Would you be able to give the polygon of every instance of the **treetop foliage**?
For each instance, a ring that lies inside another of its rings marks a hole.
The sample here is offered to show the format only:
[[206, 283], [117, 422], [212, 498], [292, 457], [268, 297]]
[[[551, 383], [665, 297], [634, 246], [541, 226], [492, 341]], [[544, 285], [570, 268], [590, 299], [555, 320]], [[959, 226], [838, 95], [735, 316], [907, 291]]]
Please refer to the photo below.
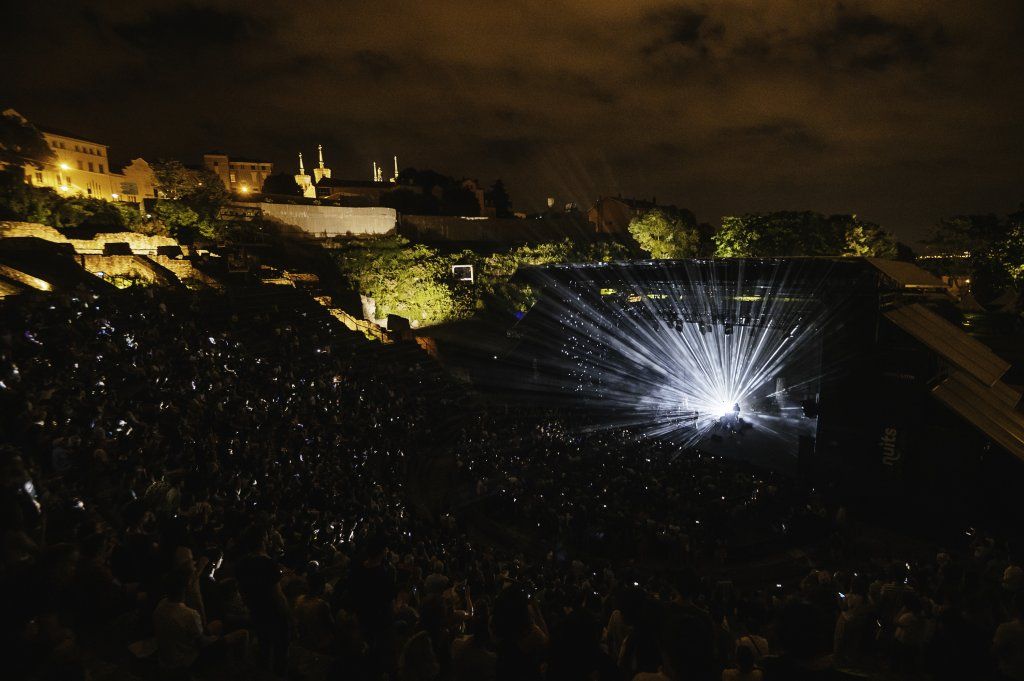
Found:
[[[626, 249], [619, 244], [578, 244], [568, 239], [559, 242], [520, 246], [484, 256], [469, 250], [447, 254], [425, 244], [413, 244], [400, 236], [389, 236], [354, 240], [336, 253], [338, 267], [360, 293], [375, 300], [377, 317], [382, 318], [389, 314], [399, 314], [423, 326], [467, 318], [483, 310], [508, 314], [528, 309], [533, 302], [534, 293], [527, 285], [511, 282], [512, 278], [519, 266], [578, 261], [610, 260], [627, 256]], [[451, 269], [456, 264], [474, 266], [475, 285], [456, 281]]]
[[897, 245], [893, 236], [876, 224], [860, 220], [856, 215], [835, 215], [827, 216], [809, 211], [795, 212], [786, 211], [723, 217], [721, 227], [714, 237], [716, 257], [840, 256], [844, 255], [892, 258], [896, 256]]
[[157, 183], [158, 198], [152, 214], [163, 224], [171, 235], [184, 242], [191, 242], [197, 238], [218, 239], [225, 233], [226, 225], [219, 217], [221, 208], [230, 201], [230, 194], [216, 174], [206, 169], [192, 169], [175, 160], [162, 160], [152, 164]]
[[21, 167], [30, 166], [41, 169], [45, 163], [52, 162], [54, 154], [37, 128], [24, 118], [12, 110], [6, 110], [0, 116], [0, 166], [8, 165]]
[[630, 233], [640, 246], [655, 259], [679, 259], [697, 257], [700, 249], [700, 233], [691, 212], [670, 213], [659, 209], [653, 209], [631, 219], [628, 228]]

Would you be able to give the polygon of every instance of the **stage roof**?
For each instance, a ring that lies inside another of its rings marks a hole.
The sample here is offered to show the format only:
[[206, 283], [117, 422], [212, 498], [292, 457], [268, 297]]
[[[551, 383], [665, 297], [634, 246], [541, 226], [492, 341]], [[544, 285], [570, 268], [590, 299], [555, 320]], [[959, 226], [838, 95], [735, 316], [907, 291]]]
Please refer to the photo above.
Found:
[[912, 263], [880, 258], [865, 258], [865, 260], [884, 274], [905, 288], [944, 289], [948, 288], [941, 280], [925, 270]]
[[997, 355], [992, 350], [934, 312], [920, 304], [914, 303], [884, 312], [886, 317], [947, 360], [988, 386], [993, 386], [1004, 375], [1011, 365]]
[[1007, 401], [1007, 393], [1013, 393], [1012, 389], [1000, 382], [995, 386], [986, 386], [964, 372], [954, 371], [948, 378], [932, 390], [934, 396], [980, 430], [995, 442], [1024, 461], [1024, 415]]

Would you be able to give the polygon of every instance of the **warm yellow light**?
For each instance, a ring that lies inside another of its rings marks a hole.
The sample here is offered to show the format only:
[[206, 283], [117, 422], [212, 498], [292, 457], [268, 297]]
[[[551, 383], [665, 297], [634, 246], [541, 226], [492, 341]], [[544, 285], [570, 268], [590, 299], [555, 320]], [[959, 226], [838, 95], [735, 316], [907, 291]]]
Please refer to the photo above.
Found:
[[119, 199], [119, 194], [117, 193], [112, 193], [111, 197], [115, 200]]
[[249, 192], [249, 188], [246, 186], [244, 185], [240, 187], [240, 192], [244, 194]]
[[69, 189], [68, 185], [60, 185], [59, 190], [65, 192], [69, 190]]
[[69, 170], [70, 168], [69, 164], [65, 162], [60, 162], [59, 167], [63, 170]]

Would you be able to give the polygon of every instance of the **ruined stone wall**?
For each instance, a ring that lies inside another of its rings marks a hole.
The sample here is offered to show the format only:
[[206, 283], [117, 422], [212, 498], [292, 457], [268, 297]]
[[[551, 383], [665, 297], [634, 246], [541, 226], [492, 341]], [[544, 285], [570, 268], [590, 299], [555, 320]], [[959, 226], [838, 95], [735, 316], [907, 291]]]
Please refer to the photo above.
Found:
[[83, 268], [94, 274], [102, 274], [107, 277], [114, 276], [137, 278], [154, 285], [165, 286], [177, 286], [181, 283], [178, 277], [171, 271], [146, 256], [134, 255], [109, 255], [83, 254], [78, 256], [79, 260]]
[[93, 239], [69, 239], [54, 228], [42, 224], [4, 221], [0, 221], [0, 238], [32, 237], [56, 243], [70, 243], [78, 254], [102, 254], [106, 243], [127, 243], [134, 254], [154, 255], [159, 247], [179, 247], [178, 241], [166, 236], [152, 236], [129, 232], [97, 233]]

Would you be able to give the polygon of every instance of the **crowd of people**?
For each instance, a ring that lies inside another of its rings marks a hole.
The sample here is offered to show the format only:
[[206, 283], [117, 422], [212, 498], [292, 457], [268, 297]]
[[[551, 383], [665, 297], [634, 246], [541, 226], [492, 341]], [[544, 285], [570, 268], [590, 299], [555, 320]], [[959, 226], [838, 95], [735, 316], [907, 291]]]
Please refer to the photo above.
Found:
[[[745, 465], [644, 440], [625, 429], [584, 433], [564, 415], [499, 414], [493, 407], [467, 408], [464, 392], [419, 352], [398, 352], [346, 331], [322, 311], [300, 307], [241, 310], [229, 295], [151, 290], [23, 296], [0, 302], [0, 455], [2, 462], [4, 666], [12, 679], [211, 678], [538, 680], [827, 679], [849, 676], [1024, 679], [1024, 579], [1018, 545], [976, 533], [933, 555], [907, 549], [863, 554], [835, 549], [852, 532], [841, 508]], [[736, 576], [735, 563], [754, 561], [755, 537], [770, 539], [762, 551], [784, 553], [805, 542], [829, 547], [793, 560], [794, 572]], [[452, 512], [433, 512], [418, 499], [428, 459], [451, 459]]]

